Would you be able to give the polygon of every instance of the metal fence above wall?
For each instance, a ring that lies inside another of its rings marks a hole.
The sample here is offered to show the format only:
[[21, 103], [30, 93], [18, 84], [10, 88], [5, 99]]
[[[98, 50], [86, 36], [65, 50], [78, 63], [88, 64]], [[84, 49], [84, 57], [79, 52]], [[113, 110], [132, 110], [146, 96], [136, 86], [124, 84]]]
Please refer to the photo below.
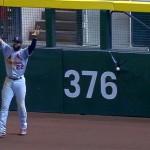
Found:
[[141, 47], [145, 46], [150, 47], [150, 13], [134, 13], [136, 12], [132, 13], [133, 16], [137, 18], [140, 22], [139, 22], [136, 20], [132, 19], [131, 24], [131, 29], [132, 33], [131, 31], [132, 45], [135, 46], [141, 46]]
[[[104, 20], [104, 25], [106, 20], [100, 19], [100, 10], [80, 10], [56, 9], [54, 14], [55, 16], [46, 21], [45, 14], [45, 8], [29, 8], [21, 7], [23, 8], [7, 7], [0, 7], [1, 14], [0, 17], [1, 30], [0, 30], [2, 38], [11, 44], [13, 36], [22, 36], [23, 40], [23, 44], [26, 45], [30, 43], [32, 30], [36, 28], [36, 26], [40, 26], [40, 34], [38, 38], [38, 46], [46, 46], [47, 40], [52, 40], [46, 38], [46, 34], [50, 37], [53, 35], [50, 30], [46, 24], [50, 24], [54, 21], [55, 29], [54, 34], [55, 34], [56, 46], [84, 46], [82, 47], [89, 46], [100, 47], [101, 43], [100, 42], [100, 38], [103, 38], [100, 32], [103, 30], [105, 31], [107, 29], [101, 29], [100, 22]], [[149, 30], [134, 20], [128, 15], [122, 12], [116, 12], [111, 14], [111, 18], [112, 36], [112, 48], [122, 50], [147, 50], [149, 46]], [[149, 14], [141, 13], [128, 13], [135, 17], [148, 26], [149, 26]]]
[[22, 26], [20, 25], [22, 25], [21, 12], [21, 8], [17, 8], [5, 7], [0, 7], [0, 21], [1, 29], [0, 27], [1, 31], [0, 29], [1, 33], [1, 36], [5, 41], [10, 42], [12, 41], [13, 37], [17, 35], [17, 36], [21, 36], [22, 32], [21, 31]]

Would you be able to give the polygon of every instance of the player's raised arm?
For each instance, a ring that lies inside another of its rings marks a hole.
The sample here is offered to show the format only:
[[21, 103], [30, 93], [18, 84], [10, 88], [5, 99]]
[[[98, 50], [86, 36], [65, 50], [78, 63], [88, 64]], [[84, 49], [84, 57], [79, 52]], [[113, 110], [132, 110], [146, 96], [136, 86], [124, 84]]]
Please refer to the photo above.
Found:
[[37, 38], [37, 37], [39, 34], [40, 27], [38, 25], [34, 31], [33, 30], [32, 36], [32, 40], [31, 44], [28, 48], [28, 51], [29, 55], [32, 53], [36, 46]]
[[3, 41], [1, 37], [0, 38], [0, 47]]

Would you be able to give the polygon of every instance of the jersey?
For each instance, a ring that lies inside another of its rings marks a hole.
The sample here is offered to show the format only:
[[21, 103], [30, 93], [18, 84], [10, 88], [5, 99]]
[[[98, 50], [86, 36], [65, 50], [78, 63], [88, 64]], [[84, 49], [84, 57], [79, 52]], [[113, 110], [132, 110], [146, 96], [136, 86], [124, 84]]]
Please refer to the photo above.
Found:
[[3, 41], [1, 45], [1, 48], [4, 56], [6, 71], [7, 76], [13, 78], [18, 78], [24, 75], [26, 68], [28, 60], [29, 55], [30, 56], [28, 52], [28, 48], [21, 49], [17, 51], [16, 52], [13, 48]]

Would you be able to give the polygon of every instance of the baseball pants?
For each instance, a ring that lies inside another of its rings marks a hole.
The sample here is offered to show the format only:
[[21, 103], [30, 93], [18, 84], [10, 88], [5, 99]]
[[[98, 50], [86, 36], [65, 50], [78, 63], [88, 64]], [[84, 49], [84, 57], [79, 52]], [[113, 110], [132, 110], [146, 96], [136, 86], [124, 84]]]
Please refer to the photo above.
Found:
[[6, 79], [5, 79], [2, 91], [2, 100], [1, 104], [0, 119], [0, 131], [6, 134], [6, 127], [9, 110], [9, 107], [13, 97], [15, 96], [17, 104], [17, 108], [20, 121], [20, 128], [22, 129], [26, 129], [27, 127], [27, 113], [25, 103], [26, 87], [25, 78], [23, 77], [20, 79], [17, 80], [9, 79], [7, 76]]

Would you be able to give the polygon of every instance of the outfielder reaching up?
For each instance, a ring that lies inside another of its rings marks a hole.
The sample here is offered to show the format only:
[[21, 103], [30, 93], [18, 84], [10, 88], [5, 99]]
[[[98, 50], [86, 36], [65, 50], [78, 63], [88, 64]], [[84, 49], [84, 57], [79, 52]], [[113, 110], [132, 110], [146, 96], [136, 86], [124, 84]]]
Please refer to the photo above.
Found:
[[12, 47], [7, 44], [0, 38], [0, 48], [2, 51], [4, 56], [6, 71], [6, 77], [3, 85], [2, 92], [1, 106], [0, 113], [0, 137], [4, 137], [6, 134], [6, 127], [9, 109], [10, 104], [13, 97], [15, 96], [17, 104], [18, 113], [20, 121], [20, 134], [23, 135], [27, 134], [27, 113], [25, 104], [26, 86], [24, 74], [25, 72], [29, 56], [31, 55], [36, 46], [37, 36], [39, 33], [39, 29], [36, 30], [34, 30], [33, 35], [32, 33], [33, 38], [30, 46], [26, 48], [23, 49], [21, 48], [22, 42], [21, 38], [17, 37], [16, 36], [13, 40], [13, 45]]

